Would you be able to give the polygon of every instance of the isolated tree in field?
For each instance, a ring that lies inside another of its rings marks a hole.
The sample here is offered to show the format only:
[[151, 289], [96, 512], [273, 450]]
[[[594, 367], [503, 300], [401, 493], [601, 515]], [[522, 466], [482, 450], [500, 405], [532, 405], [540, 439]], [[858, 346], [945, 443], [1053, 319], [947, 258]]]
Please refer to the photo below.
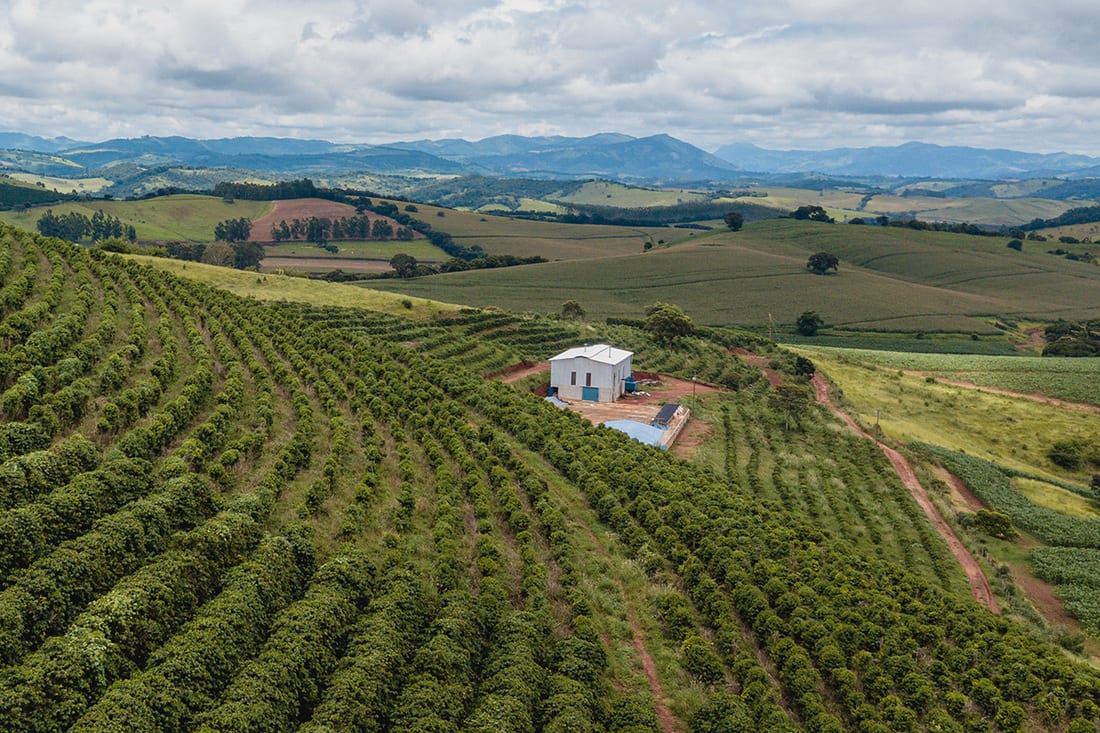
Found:
[[789, 430], [792, 425], [799, 426], [801, 417], [808, 410], [809, 398], [804, 388], [794, 384], [781, 384], [776, 387], [769, 397], [769, 405], [772, 410], [784, 416], [784, 430]]
[[645, 311], [646, 317], [643, 328], [660, 341], [671, 342], [680, 337], [691, 334], [694, 330], [694, 326], [689, 316], [679, 306], [657, 302], [647, 307]]
[[816, 274], [823, 275], [830, 269], [834, 270], [838, 270], [839, 258], [832, 254], [827, 252], [819, 252], [809, 256], [806, 267]]
[[790, 216], [794, 219], [833, 223], [834, 219], [830, 217], [827, 212], [823, 207], [815, 205], [804, 205], [792, 212]]
[[742, 228], [744, 221], [743, 215], [735, 211], [731, 211], [724, 216], [724, 221], [729, 230], [734, 232], [738, 231]]
[[1018, 251], [1022, 251], [1023, 244], [1020, 239], [1013, 239], [1007, 243], [1006, 247]]
[[798, 333], [804, 336], [814, 336], [824, 324], [824, 320], [814, 310], [809, 310], [803, 312], [796, 320], [796, 326]]
[[390, 258], [390, 265], [401, 278], [411, 278], [416, 276], [418, 272], [418, 262], [414, 257], [406, 253], [397, 253]]
[[582, 319], [586, 314], [585, 309], [575, 300], [569, 300], [562, 304], [561, 311], [562, 317], [572, 319]]

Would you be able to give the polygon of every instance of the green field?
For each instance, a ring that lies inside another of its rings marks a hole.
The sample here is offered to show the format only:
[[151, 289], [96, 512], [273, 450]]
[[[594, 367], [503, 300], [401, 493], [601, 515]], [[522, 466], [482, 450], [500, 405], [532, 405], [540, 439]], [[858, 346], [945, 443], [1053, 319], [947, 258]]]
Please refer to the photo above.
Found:
[[[337, 283], [332, 283], [271, 273], [261, 274], [199, 263], [139, 255], [128, 255], [127, 257], [184, 278], [225, 290], [240, 296], [262, 301], [293, 302], [321, 306], [353, 307], [415, 317], [426, 317], [457, 309], [457, 306], [432, 300], [410, 297]], [[412, 308], [405, 307], [403, 300], [411, 300]]]
[[593, 181], [585, 184], [577, 191], [556, 199], [564, 202], [582, 205], [609, 206], [628, 208], [659, 206], [668, 206], [693, 201], [709, 200], [712, 195], [708, 193], [691, 191], [680, 188], [670, 189], [655, 189], [632, 186], [606, 181]]
[[170, 240], [207, 242], [213, 240], [213, 229], [222, 220], [241, 218], [256, 219], [267, 213], [272, 207], [271, 202], [240, 200], [230, 204], [217, 197], [188, 194], [180, 194], [137, 201], [93, 201], [62, 204], [50, 207], [42, 207], [19, 211], [0, 212], [0, 221], [33, 231], [40, 216], [49, 208], [58, 214], [74, 211], [89, 217], [99, 209], [120, 219], [124, 225], [134, 225], [139, 240], [172, 241]]
[[803, 345], [798, 348], [806, 353], [844, 359], [854, 363], [869, 364], [895, 370], [917, 371], [933, 377], [960, 381], [1027, 394], [1041, 394], [1063, 400], [1100, 405], [1100, 359], [1088, 358], [969, 355], [880, 351]]
[[[923, 376], [900, 374], [903, 365], [895, 363], [887, 367], [845, 356], [842, 351], [798, 348], [798, 352], [806, 355], [840, 387], [844, 400], [867, 426], [880, 425], [883, 433], [892, 439], [903, 442], [923, 442], [980, 457], [1006, 467], [1036, 475], [1071, 480], [1087, 486], [1089, 478], [1086, 471], [1068, 472], [1055, 466], [1046, 455], [1053, 442], [1068, 438], [1094, 439], [1100, 435], [1100, 414], [1065, 409], [1027, 399], [988, 393], [969, 388], [927, 381]], [[1091, 364], [1081, 371], [1061, 373], [1066, 382], [1076, 381], [1076, 393], [1096, 392], [1096, 364]], [[991, 361], [1002, 363], [1013, 357], [974, 357], [946, 356], [940, 362]], [[1020, 374], [1027, 371], [1026, 365], [1040, 360], [1021, 357]], [[914, 358], [911, 363], [920, 363], [926, 355], [897, 355]], [[1080, 359], [1082, 366], [1095, 360]]]
[[[768, 220], [747, 225], [742, 232], [715, 231], [696, 234], [675, 230], [686, 243], [630, 255], [485, 271], [458, 273], [384, 284], [382, 288], [442, 300], [525, 311], [557, 312], [564, 300], [577, 299], [592, 317], [639, 316], [644, 306], [655, 301], [676, 302], [698, 322], [713, 325], [744, 324], [792, 324], [803, 310], [817, 310], [829, 326], [890, 331], [993, 333], [995, 317], [1043, 319], [1096, 317], [1100, 312], [1100, 268], [1042, 254], [1017, 253], [1005, 248], [1003, 239], [888, 228], [817, 224], [790, 220]], [[820, 278], [805, 271], [807, 255], [822, 249], [840, 257], [840, 272]]]
[[510, 254], [518, 256], [542, 256], [549, 260], [568, 260], [610, 256], [641, 252], [648, 241], [653, 244], [662, 239], [669, 241], [681, 234], [679, 230], [663, 227], [631, 227], [550, 223], [436, 207], [425, 204], [417, 204], [419, 212], [414, 216], [429, 223], [434, 228], [451, 234], [456, 243], [466, 246], [479, 245], [487, 254]]
[[64, 193], [94, 193], [113, 184], [112, 180], [100, 177], [76, 178], [66, 178], [38, 175], [30, 173], [15, 172], [8, 174], [12, 179], [33, 185], [41, 184], [45, 189], [54, 190]]
[[411, 241], [388, 240], [361, 240], [333, 241], [329, 243], [338, 247], [338, 252], [334, 254], [307, 242], [291, 242], [265, 246], [265, 253], [270, 257], [292, 256], [329, 259], [356, 259], [389, 260], [394, 254], [401, 253], [409, 254], [418, 260], [439, 261], [449, 259], [449, 255], [425, 239], [416, 239]]

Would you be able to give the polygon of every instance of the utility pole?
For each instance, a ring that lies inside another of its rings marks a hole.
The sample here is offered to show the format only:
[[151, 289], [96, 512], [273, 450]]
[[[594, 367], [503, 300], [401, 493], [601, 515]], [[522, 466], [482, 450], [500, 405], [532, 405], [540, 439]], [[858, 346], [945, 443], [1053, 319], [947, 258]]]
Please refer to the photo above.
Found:
[[697, 375], [692, 375], [692, 411], [694, 412], [696, 409], [696, 387]]

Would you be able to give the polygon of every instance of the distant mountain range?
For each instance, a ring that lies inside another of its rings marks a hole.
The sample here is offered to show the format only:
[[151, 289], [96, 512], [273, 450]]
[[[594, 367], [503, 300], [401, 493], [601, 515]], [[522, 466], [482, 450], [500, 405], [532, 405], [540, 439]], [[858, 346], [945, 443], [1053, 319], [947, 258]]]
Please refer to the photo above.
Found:
[[892, 147], [842, 148], [819, 151], [767, 150], [748, 143], [727, 145], [716, 151], [716, 156], [736, 166], [739, 170], [778, 173], [806, 173], [813, 172], [844, 176], [885, 176], [911, 178], [970, 179], [1038, 178], [1087, 173], [1095, 176], [1100, 168], [1100, 158], [1062, 153], [1040, 154], [1001, 149], [988, 149], [912, 142]]
[[1077, 178], [1100, 177], [1100, 158], [1062, 153], [1038, 154], [1006, 150], [909, 143], [894, 147], [841, 148], [822, 151], [767, 150], [744, 142], [725, 146], [712, 154], [666, 134], [639, 138], [613, 132], [580, 138], [556, 136], [534, 137], [503, 135], [476, 141], [457, 139], [404, 141], [385, 145], [344, 144], [325, 141], [261, 137], [194, 139], [182, 137], [147, 137], [90, 142], [0, 132], [0, 169], [66, 177], [99, 176], [135, 187], [143, 174], [181, 168], [255, 172], [269, 177], [306, 176], [332, 180], [353, 174], [422, 177], [477, 175], [551, 179], [601, 178], [641, 184], [708, 183], [717, 185], [771, 175], [989, 180], [1050, 177]]

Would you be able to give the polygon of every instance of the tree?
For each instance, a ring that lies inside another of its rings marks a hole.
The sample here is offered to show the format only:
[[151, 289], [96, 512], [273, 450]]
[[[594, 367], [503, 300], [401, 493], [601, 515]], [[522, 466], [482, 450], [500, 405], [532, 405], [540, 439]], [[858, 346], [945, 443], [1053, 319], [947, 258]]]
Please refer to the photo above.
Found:
[[796, 327], [799, 333], [804, 336], [815, 336], [820, 328], [824, 325], [824, 321], [814, 310], [804, 311], [796, 320]]
[[792, 212], [790, 216], [794, 219], [833, 223], [834, 219], [830, 217], [827, 212], [823, 207], [815, 205], [804, 205]]
[[215, 240], [229, 242], [239, 242], [247, 240], [251, 235], [251, 221], [245, 217], [236, 219], [229, 219], [218, 223], [215, 227], [214, 232]]
[[397, 253], [390, 258], [390, 265], [401, 278], [411, 278], [416, 276], [418, 271], [418, 262], [414, 257], [406, 253]]
[[249, 241], [234, 243], [231, 245], [234, 252], [234, 261], [233, 266], [237, 269], [246, 269], [252, 267], [258, 267], [265, 255], [264, 247], [256, 242]]
[[569, 300], [562, 304], [561, 311], [562, 317], [572, 319], [582, 319], [586, 314], [585, 309], [575, 300]]
[[838, 270], [839, 258], [832, 254], [827, 252], [819, 252], [809, 256], [806, 267], [816, 274], [823, 275], [830, 269], [834, 270]]
[[231, 245], [223, 241], [216, 241], [206, 246], [202, 255], [201, 261], [207, 264], [229, 267], [233, 266], [235, 259], [235, 254]]
[[735, 232], [740, 230], [742, 228], [744, 221], [743, 215], [735, 211], [731, 211], [725, 215], [724, 220], [726, 225], [730, 230]]
[[801, 417], [807, 410], [809, 399], [803, 388], [793, 384], [779, 384], [769, 397], [769, 405], [775, 411], [784, 415], [784, 422], [785, 430], [789, 430], [792, 423], [797, 426]]
[[642, 327], [660, 341], [671, 342], [680, 337], [693, 333], [694, 326], [689, 316], [677, 306], [658, 302], [647, 307], [645, 313], [647, 317]]
[[1018, 251], [1022, 251], [1023, 244], [1020, 239], [1013, 239], [1007, 243], [1006, 247]]
[[809, 379], [813, 377], [816, 372], [816, 368], [813, 362], [808, 358], [801, 356], [796, 356], [794, 368], [796, 374], [803, 376]]

